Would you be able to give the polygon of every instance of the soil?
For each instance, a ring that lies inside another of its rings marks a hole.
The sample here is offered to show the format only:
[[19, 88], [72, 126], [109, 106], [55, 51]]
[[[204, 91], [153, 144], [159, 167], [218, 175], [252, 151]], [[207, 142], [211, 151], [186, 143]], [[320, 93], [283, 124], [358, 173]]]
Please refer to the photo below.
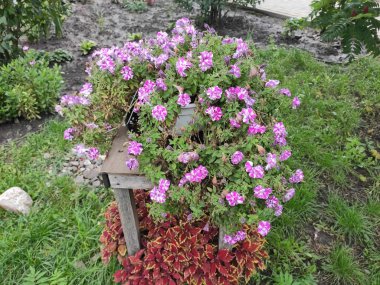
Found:
[[[189, 13], [176, 5], [173, 0], [157, 0], [153, 6], [149, 6], [148, 11], [143, 13], [131, 13], [122, 8], [121, 4], [111, 3], [111, 0], [91, 0], [84, 3], [76, 2], [71, 4], [71, 13], [64, 23], [63, 28], [64, 33], [62, 38], [52, 38], [29, 46], [48, 51], [52, 51], [59, 48], [66, 50], [74, 56], [73, 61], [63, 64], [62, 69], [65, 84], [62, 94], [77, 91], [86, 80], [85, 66], [90, 56], [82, 56], [80, 49], [80, 45], [83, 40], [91, 40], [97, 42], [97, 48], [115, 45], [121, 45], [128, 40], [128, 36], [132, 33], [141, 33], [145, 37], [154, 36], [159, 30], [165, 30], [181, 17], [195, 18], [195, 13]], [[296, 33], [292, 39], [282, 36], [284, 20], [241, 9], [235, 9], [229, 12], [222, 27], [217, 28], [218, 34], [246, 38], [249, 33], [258, 47], [264, 47], [272, 38], [277, 44], [301, 48], [312, 52], [318, 59], [328, 62], [339, 62], [345, 59], [339, 51], [339, 45], [321, 43], [318, 34], [311, 30]], [[0, 144], [22, 137], [29, 132], [33, 132], [40, 129], [43, 122], [48, 119], [46, 118], [30, 122], [24, 121], [18, 123], [0, 123]]]

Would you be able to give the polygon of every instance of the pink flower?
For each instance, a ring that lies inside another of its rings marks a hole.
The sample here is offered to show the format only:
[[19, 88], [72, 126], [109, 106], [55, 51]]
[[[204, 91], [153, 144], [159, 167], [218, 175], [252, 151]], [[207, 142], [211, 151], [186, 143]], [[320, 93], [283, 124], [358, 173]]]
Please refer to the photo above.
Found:
[[136, 141], [130, 141], [127, 150], [129, 155], [130, 154], [137, 156], [141, 154], [143, 150], [142, 144]]
[[280, 204], [278, 204], [275, 209], [275, 211], [274, 215], [278, 217], [279, 216], [281, 215], [283, 210], [283, 206]]
[[121, 73], [124, 80], [128, 80], [132, 79], [134, 74], [133, 75], [133, 71], [129, 66], [125, 66], [122, 68], [120, 73]]
[[283, 197], [283, 199], [282, 199], [284, 203], [287, 202], [293, 198], [295, 194], [295, 189], [293, 188], [290, 189], [289, 188]]
[[166, 193], [161, 191], [160, 191], [158, 187], [154, 187], [150, 192], [149, 194], [152, 201], [162, 204], [163, 203], [165, 203], [166, 199]]
[[268, 208], [272, 208], [272, 209], [277, 207], [279, 203], [279, 200], [273, 195], [269, 197], [266, 201], [266, 207]]
[[64, 139], [66, 140], [70, 140], [70, 141], [74, 139], [75, 128], [69, 128], [65, 130], [64, 133]]
[[241, 124], [235, 119], [230, 118], [230, 123], [231, 127], [236, 128], [240, 128], [241, 126]]
[[301, 102], [299, 98], [298, 97], [294, 97], [293, 101], [292, 102], [292, 108], [295, 109], [296, 109], [300, 106]]
[[221, 98], [223, 91], [220, 87], [216, 86], [212, 87], [211, 87], [207, 89], [206, 93], [211, 100], [216, 100]]
[[279, 93], [288, 97], [291, 97], [291, 93], [289, 89], [285, 88], [283, 88], [279, 90]]
[[63, 116], [63, 107], [60, 105], [56, 105], [55, 107], [55, 111], [61, 116]]
[[156, 105], [152, 110], [152, 116], [157, 120], [162, 122], [166, 120], [165, 119], [167, 115], [167, 110], [164, 106], [160, 105]]
[[86, 153], [88, 158], [91, 160], [95, 160], [99, 157], [100, 153], [98, 149], [94, 147], [92, 147], [88, 149]]
[[176, 69], [178, 73], [181, 77], [185, 77], [188, 75], [184, 72], [187, 70], [192, 67], [192, 66], [191, 62], [186, 59], [182, 57], [180, 57], [177, 61], [176, 65]]
[[304, 179], [304, 175], [302, 171], [303, 170], [298, 169], [289, 179], [289, 182], [294, 184], [302, 182]]
[[212, 107], [207, 108], [205, 112], [205, 113], [209, 115], [212, 121], [219, 121], [221, 118], [223, 114], [222, 115], [222, 111], [220, 107], [210, 106]]
[[279, 80], [270, 80], [266, 82], [265, 87], [270, 88], [274, 88], [280, 83]]
[[90, 96], [91, 92], [92, 94], [93, 88], [93, 87], [91, 83], [85, 83], [82, 87], [79, 93], [80, 94], [86, 97]]
[[274, 143], [281, 146], [285, 146], [287, 144], [286, 139], [286, 137], [287, 133], [284, 124], [281, 122], [277, 122], [279, 123], [274, 124], [273, 130], [274, 136]]
[[232, 164], [236, 165], [240, 163], [243, 160], [244, 156], [242, 152], [238, 151], [237, 151], [231, 156], [231, 160]]
[[248, 131], [248, 135], [261, 134], [262, 134], [266, 131], [266, 127], [258, 124], [254, 122], [249, 126]]
[[37, 61], [33, 60], [28, 63], [32, 66], [36, 64], [36, 62]]
[[237, 97], [237, 87], [230, 87], [226, 90], [226, 94], [227, 100], [232, 101], [236, 99]]
[[263, 186], [259, 185], [257, 185], [254, 189], [254, 197], [261, 199], [268, 199], [269, 195], [272, 193], [272, 189], [270, 188], [264, 188]]
[[28, 51], [29, 50], [29, 46], [26, 45], [22, 47], [23, 52], [24, 51]]
[[260, 221], [258, 224], [258, 229], [257, 229], [259, 234], [263, 236], [265, 236], [269, 233], [271, 226], [270, 222], [268, 221]]
[[165, 179], [160, 179], [159, 184], [159, 189], [161, 192], [165, 192], [169, 189], [170, 185], [171, 184], [169, 180]]
[[87, 149], [83, 144], [79, 144], [75, 146], [72, 150], [75, 155], [79, 157], [80, 157], [86, 154], [87, 150]]
[[199, 65], [200, 69], [204, 72], [211, 68], [213, 65], [213, 56], [212, 52], [204, 51], [202, 53], [201, 51], [199, 58], [200, 62]]
[[236, 59], [248, 54], [248, 50], [249, 51], [247, 43], [243, 42], [245, 41], [241, 39], [238, 39], [236, 40], [237, 46], [235, 53], [233, 54], [233, 58]]
[[188, 182], [195, 183], [199, 183], [203, 180], [208, 176], [208, 172], [207, 168], [201, 165], [199, 166], [188, 173], [187, 172], [184, 176], [185, 180], [180, 181], [180, 184]]
[[279, 160], [281, 161], [285, 161], [290, 158], [292, 154], [290, 150], [284, 150], [280, 155]]
[[229, 73], [233, 75], [234, 77], [239, 78], [241, 77], [241, 71], [239, 67], [235, 64], [236, 65], [232, 65], [231, 64]]
[[186, 93], [181, 93], [183, 94], [179, 94], [177, 101], [177, 102], [180, 106], [185, 107], [189, 104], [190, 104], [191, 100], [191, 97]]
[[137, 159], [135, 158], [131, 158], [126, 161], [126, 166], [131, 170], [133, 170], [138, 169], [139, 165], [139, 163]]
[[264, 168], [267, 170], [271, 169], [275, 167], [276, 167], [277, 163], [277, 158], [276, 154], [268, 153], [267, 156], [266, 163], [267, 161], [267, 166]]
[[239, 87], [235, 87], [235, 91], [236, 95], [239, 100], [246, 100], [249, 95], [248, 90], [245, 88]]
[[167, 85], [166, 85], [164, 80], [162, 78], [158, 78], [156, 81], [156, 86], [162, 90], [165, 91], [167, 90]]
[[228, 202], [230, 206], [235, 206], [239, 204], [243, 204], [245, 199], [244, 198], [243, 196], [242, 196], [238, 193], [234, 191], [232, 192], [231, 192], [226, 195], [226, 199]]
[[253, 167], [253, 163], [251, 161], [247, 161], [245, 165], [246, 171], [246, 172], [250, 174], [248, 175], [252, 178], [260, 179], [264, 177], [264, 168], [260, 165]]
[[239, 114], [241, 117], [242, 115], [242, 121], [247, 124], [253, 123], [256, 117], [256, 115], [252, 108], [243, 108]]
[[192, 161], [197, 161], [199, 159], [199, 155], [195, 152], [182, 152], [178, 157], [178, 161], [182, 162], [182, 163], [186, 164]]

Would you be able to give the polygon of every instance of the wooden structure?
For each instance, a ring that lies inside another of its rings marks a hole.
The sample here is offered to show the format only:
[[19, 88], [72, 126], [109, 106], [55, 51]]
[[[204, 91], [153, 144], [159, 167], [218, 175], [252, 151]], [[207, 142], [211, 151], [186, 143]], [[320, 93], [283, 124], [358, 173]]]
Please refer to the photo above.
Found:
[[[114, 140], [102, 167], [101, 173], [105, 187], [111, 187], [115, 192], [115, 196], [118, 204], [123, 231], [126, 242], [128, 253], [128, 255], [133, 255], [141, 248], [140, 237], [139, 224], [133, 190], [136, 189], [144, 189], [149, 190], [153, 188], [152, 184], [146, 177], [142, 175], [136, 170], [132, 170], [128, 169], [125, 163], [127, 159], [133, 157], [127, 154], [127, 127], [121, 127], [118, 132]], [[219, 235], [219, 248], [228, 248], [228, 245], [223, 243], [223, 231], [220, 230]]]

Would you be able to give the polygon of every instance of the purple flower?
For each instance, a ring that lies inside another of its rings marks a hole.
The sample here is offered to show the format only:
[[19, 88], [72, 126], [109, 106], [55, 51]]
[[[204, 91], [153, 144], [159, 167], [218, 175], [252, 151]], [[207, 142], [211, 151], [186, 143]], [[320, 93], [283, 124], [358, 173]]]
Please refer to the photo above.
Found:
[[156, 86], [160, 89], [164, 91], [168, 90], [167, 89], [167, 85], [166, 85], [164, 80], [162, 78], [158, 78], [156, 81]]
[[235, 89], [236, 95], [239, 100], [243, 100], [245, 101], [249, 95], [248, 90], [242, 87], [235, 87]]
[[295, 189], [293, 188], [289, 189], [288, 189], [283, 197], [283, 199], [282, 199], [284, 203], [287, 202], [292, 199], [295, 194]]
[[229, 235], [224, 235], [224, 238], [223, 236], [224, 243], [231, 245], [235, 244], [236, 242], [235, 238], [233, 236]]
[[251, 178], [260, 179], [264, 177], [264, 168], [260, 165], [253, 167], [253, 163], [251, 161], [247, 161], [245, 165], [246, 171], [249, 175]]
[[37, 61], [33, 60], [28, 63], [32, 66], [36, 64], [36, 62]]
[[161, 192], [158, 187], [154, 187], [150, 192], [149, 194], [152, 201], [163, 204], [166, 200], [166, 194], [165, 192]]
[[184, 72], [187, 70], [192, 67], [192, 63], [186, 59], [182, 57], [180, 57], [177, 61], [176, 65], [176, 69], [178, 73], [181, 77], [185, 77], [188, 75]]
[[265, 83], [265, 87], [270, 88], [274, 88], [280, 83], [279, 80], [270, 80]]
[[182, 163], [186, 164], [192, 161], [197, 161], [199, 159], [199, 155], [195, 152], [182, 152], [178, 157], [178, 161], [182, 162]]
[[205, 112], [205, 113], [209, 115], [212, 121], [219, 121], [221, 118], [223, 114], [222, 115], [222, 111], [220, 107], [210, 106], [212, 107], [207, 108]]
[[236, 41], [232, 38], [224, 38], [222, 41], [222, 43], [223, 45], [230, 44], [234, 43]]
[[233, 58], [236, 59], [248, 54], [249, 48], [248, 50], [248, 46], [242, 39], [238, 39], [236, 40], [237, 46], [235, 53], [233, 54]]
[[230, 87], [226, 90], [225, 94], [226, 93], [227, 100], [232, 101], [236, 99], [237, 97], [237, 88], [239, 87]]
[[204, 51], [202, 52], [200, 52], [199, 61], [200, 59], [199, 65], [200, 69], [204, 72], [211, 68], [213, 65], [213, 54], [212, 52]]
[[239, 67], [235, 64], [236, 65], [231, 65], [230, 68], [229, 73], [233, 75], [234, 77], [239, 78], [241, 77], [241, 71]]
[[65, 130], [64, 133], [64, 139], [66, 140], [70, 140], [70, 141], [74, 139], [75, 128], [69, 128]]
[[285, 161], [290, 158], [292, 154], [290, 150], [284, 150], [280, 155], [279, 160], [281, 161]]
[[201, 165], [198, 166], [198, 167], [194, 169], [190, 172], [185, 174], [184, 177], [186, 180], [181, 181], [183, 182], [199, 183], [203, 180], [208, 176], [208, 172], [207, 168]]
[[238, 240], [236, 241], [241, 241], [245, 239], [246, 239], [246, 232], [241, 230], [237, 232], [235, 236], [235, 238]]
[[24, 51], [28, 51], [29, 50], [29, 46], [26, 45], [22, 47], [23, 52]]
[[162, 45], [166, 43], [169, 39], [169, 37], [167, 33], [166, 32], [158, 31], [156, 37], [158, 45]]
[[235, 119], [230, 118], [230, 123], [231, 127], [236, 128], [240, 128], [241, 126], [241, 124]]
[[139, 165], [139, 163], [137, 159], [135, 158], [131, 158], [126, 161], [126, 166], [131, 170], [133, 170], [138, 169]]
[[231, 160], [232, 164], [236, 165], [240, 163], [243, 160], [244, 156], [242, 152], [238, 151], [237, 151], [231, 156]]
[[60, 105], [56, 105], [55, 107], [55, 111], [61, 116], [63, 116], [63, 107]]
[[266, 131], [266, 127], [258, 124], [254, 122], [249, 126], [248, 131], [248, 135], [261, 134], [262, 134]]
[[156, 105], [152, 110], [152, 116], [157, 120], [162, 122], [166, 120], [165, 119], [167, 115], [167, 110], [164, 106], [160, 105]]
[[85, 83], [82, 87], [79, 93], [80, 94], [86, 97], [90, 96], [91, 92], [92, 94], [93, 88], [93, 87], [91, 83]]
[[243, 108], [239, 114], [242, 118], [242, 121], [247, 124], [253, 123], [256, 117], [256, 115], [252, 108]]
[[127, 150], [129, 155], [130, 154], [137, 156], [141, 154], [143, 150], [142, 144], [136, 141], [130, 141]]
[[291, 93], [289, 89], [285, 88], [283, 88], [279, 90], [279, 93], [288, 97], [291, 97]]
[[245, 198], [238, 193], [239, 192], [234, 191], [232, 192], [231, 192], [226, 195], [226, 199], [228, 202], [230, 206], [235, 206], [239, 204], [243, 204], [245, 199], [243, 199]]
[[254, 189], [254, 197], [261, 199], [268, 199], [269, 195], [272, 193], [272, 189], [270, 188], [264, 188], [263, 186], [259, 185], [257, 185]]
[[299, 98], [298, 97], [294, 97], [293, 101], [292, 102], [292, 108], [295, 109], [296, 109], [300, 106], [301, 102]]
[[283, 210], [283, 206], [280, 204], [278, 204], [275, 209], [275, 211], [274, 215], [278, 217], [279, 216], [281, 215]]
[[124, 66], [121, 70], [121, 72], [120, 72], [122, 75], [123, 79], [128, 81], [128, 80], [132, 79], [134, 74], [133, 73], [133, 69], [128, 66]]
[[88, 158], [91, 160], [95, 160], [99, 157], [100, 153], [98, 149], [94, 147], [92, 147], [88, 149], [86, 153]]
[[211, 87], [207, 89], [206, 93], [211, 100], [216, 100], [221, 98], [223, 91], [220, 87], [216, 86], [212, 87]]
[[289, 179], [289, 182], [294, 184], [302, 182], [304, 179], [304, 175], [302, 171], [303, 170], [298, 169]]
[[83, 144], [79, 144], [75, 146], [72, 150], [75, 155], [79, 157], [80, 157], [86, 154], [87, 150], [87, 149]]
[[189, 104], [190, 104], [191, 100], [190, 95], [186, 93], [181, 93], [183, 94], [179, 94], [177, 101], [177, 102], [180, 106], [185, 107]]
[[266, 201], [266, 206], [267, 208], [271, 208], [273, 209], [277, 207], [279, 203], [279, 200], [273, 195], [269, 197]]
[[265, 168], [267, 170], [269, 170], [275, 167], [276, 167], [277, 163], [277, 158], [276, 154], [269, 153], [267, 154], [267, 158], [266, 160], [267, 164]]
[[270, 222], [268, 221], [260, 221], [258, 224], [258, 229], [257, 229], [259, 234], [263, 236], [265, 236], [269, 233], [271, 226]]
[[287, 144], [286, 139], [286, 137], [287, 133], [284, 124], [281, 122], [277, 122], [279, 123], [274, 124], [273, 130], [274, 136], [274, 143], [281, 146], [285, 146]]

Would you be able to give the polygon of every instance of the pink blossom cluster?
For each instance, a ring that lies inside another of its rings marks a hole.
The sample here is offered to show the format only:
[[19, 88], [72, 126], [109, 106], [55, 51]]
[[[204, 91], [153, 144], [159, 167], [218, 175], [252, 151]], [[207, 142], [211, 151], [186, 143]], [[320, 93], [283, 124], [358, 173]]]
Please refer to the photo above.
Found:
[[116, 63], [115, 62], [112, 58], [113, 57], [107, 56], [102, 56], [97, 62], [97, 63], [98, 66], [101, 70], [110, 72], [112, 75], [114, 72], [116, 67]]
[[181, 187], [188, 182], [193, 183], [200, 183], [208, 176], [208, 172], [207, 168], [202, 165], [199, 165], [198, 167], [192, 170], [184, 175], [179, 184], [180, 188]]
[[252, 165], [254, 164], [250, 161], [247, 161], [245, 165], [246, 172], [248, 173], [251, 178], [260, 179], [264, 177], [264, 170], [263, 166], [259, 165], [255, 166]]
[[187, 70], [191, 68], [192, 67], [192, 63], [188, 60], [182, 57], [181, 57], [177, 60], [176, 65], [176, 69], [178, 73], [181, 77], [185, 77], [188, 75], [184, 72]]
[[123, 66], [120, 72], [124, 80], [128, 80], [127, 81], [133, 78], [134, 75], [133, 72], [132, 68], [128, 66], [124, 66], [124, 68]]
[[302, 182], [304, 178], [304, 174], [303, 174], [302, 170], [298, 169], [289, 179], [289, 182], [294, 184]]
[[161, 122], [165, 121], [165, 119], [167, 115], [167, 110], [164, 106], [160, 105], [156, 105], [152, 110], [152, 117]]
[[65, 130], [64, 133], [64, 139], [67, 140], [73, 140], [74, 138], [74, 134], [76, 130], [75, 128], [69, 128]]
[[165, 79], [159, 78], [156, 80], [156, 84], [157, 88], [162, 89], [160, 90], [165, 91], [167, 90], [167, 86], [164, 80]]
[[270, 88], [274, 88], [279, 85], [280, 81], [278, 80], [271, 80], [273, 79], [270, 80], [265, 83], [265, 87]]
[[290, 158], [292, 154], [290, 150], [284, 150], [280, 155], [279, 160], [281, 161], [285, 161]]
[[128, 153], [129, 154], [137, 156], [141, 154], [143, 150], [143, 148], [142, 144], [136, 141], [130, 141], [128, 145], [127, 151]]
[[231, 192], [226, 195], [226, 199], [227, 201], [230, 206], [235, 206], [239, 204], [243, 204], [245, 199], [244, 197], [237, 192], [236, 191], [232, 191], [234, 192]]
[[165, 179], [160, 179], [159, 184], [159, 185], [154, 187], [150, 192], [150, 197], [152, 201], [163, 204], [166, 200], [166, 193], [170, 186], [170, 181]]
[[221, 98], [223, 92], [222, 88], [221, 88], [217, 86], [213, 86], [215, 87], [211, 87], [207, 89], [206, 93], [211, 100], [217, 100]]
[[129, 158], [126, 162], [127, 169], [128, 167], [131, 170], [135, 170], [139, 168], [139, 163], [137, 159], [135, 158]]
[[252, 108], [243, 108], [239, 113], [238, 115], [242, 118], [243, 123], [248, 124], [253, 123], [256, 117], [256, 113], [254, 112]]
[[244, 40], [240, 39], [236, 39], [236, 46], [237, 44], [236, 50], [232, 57], [235, 59], [239, 58], [248, 54], [249, 50], [247, 43]]
[[276, 145], [285, 146], [287, 143], [286, 139], [287, 133], [284, 125], [283, 122], [277, 122], [279, 123], [275, 123], [273, 127], [274, 138], [274, 142]]
[[249, 126], [248, 131], [248, 135], [262, 134], [266, 131], [266, 127], [262, 125], [257, 124], [257, 123], [254, 122]]
[[272, 189], [270, 188], [265, 188], [261, 185], [257, 185], [254, 189], [254, 196], [259, 199], [268, 199], [269, 195], [272, 193]]
[[63, 107], [67, 106], [68, 107], [74, 106], [77, 105], [81, 105], [86, 106], [90, 104], [90, 102], [88, 98], [80, 96], [72, 95], [65, 95], [61, 97], [60, 101], [60, 105]]
[[87, 148], [82, 144], [78, 144], [72, 149], [73, 153], [79, 157], [85, 156], [89, 159], [91, 160], [95, 160], [99, 158], [100, 153], [98, 149], [94, 147], [88, 148]]
[[229, 87], [226, 91], [226, 96], [229, 101], [236, 100], [236, 99], [243, 100], [245, 101], [249, 96], [248, 90], [242, 87], [237, 86], [235, 87]]
[[82, 87], [79, 92], [79, 94], [85, 97], [89, 97], [93, 91], [93, 87], [91, 83], [85, 83]]
[[189, 94], [186, 93], [182, 93], [178, 95], [177, 103], [182, 107], [185, 107], [190, 104], [191, 100], [191, 98]]
[[194, 152], [185, 152], [181, 153], [178, 157], [178, 161], [182, 163], [187, 164], [187, 163], [199, 160], [199, 156], [198, 153], [193, 151]]
[[219, 121], [222, 117], [223, 114], [221, 108], [219, 107], [213, 106], [211, 106], [206, 109], [205, 113], [209, 115], [212, 121]]
[[224, 243], [230, 244], [228, 245], [233, 245], [240, 241], [242, 241], [246, 239], [246, 232], [242, 230], [239, 231], [235, 233], [237, 234], [233, 235], [224, 235], [224, 239], [223, 237]]
[[271, 228], [271, 223], [268, 221], [261, 221], [258, 223], [258, 227], [257, 229], [259, 234], [263, 236], [263, 237], [267, 235], [269, 232]]
[[141, 104], [146, 104], [144, 103], [150, 102], [150, 95], [154, 92], [156, 85], [156, 83], [150, 80], [146, 80], [143, 85], [143, 86], [138, 89], [138, 99]]
[[212, 68], [213, 64], [213, 54], [212, 52], [204, 51], [202, 52], [200, 52], [199, 61], [199, 65], [200, 69], [204, 72]]
[[231, 163], [235, 165], [239, 164], [243, 159], [244, 157], [243, 153], [239, 151], [236, 151], [236, 153], [235, 151], [231, 157]]
[[265, 170], [269, 170], [276, 167], [277, 165], [277, 155], [272, 153], [268, 153], [267, 156], [266, 160], [267, 164], [265, 168]]
[[234, 77], [239, 78], [241, 77], [241, 71], [239, 67], [237, 66], [239, 65], [233, 64], [235, 65], [231, 65], [230, 68], [229, 73], [233, 75]]
[[282, 199], [284, 203], [287, 202], [293, 198], [295, 194], [295, 189], [293, 188], [289, 189], [288, 189], [283, 197], [283, 199]]

